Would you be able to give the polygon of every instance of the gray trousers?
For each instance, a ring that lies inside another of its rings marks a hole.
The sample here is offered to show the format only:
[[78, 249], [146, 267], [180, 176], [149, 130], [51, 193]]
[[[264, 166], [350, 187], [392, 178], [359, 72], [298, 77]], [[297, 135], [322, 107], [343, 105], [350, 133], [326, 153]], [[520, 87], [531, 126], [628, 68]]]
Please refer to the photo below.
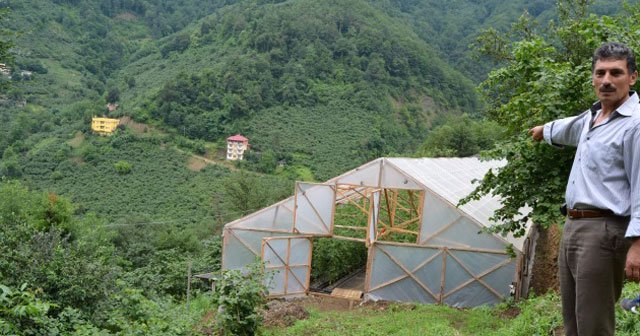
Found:
[[602, 336], [613, 335], [615, 330], [615, 305], [621, 294], [623, 283], [626, 254], [630, 244], [624, 237], [629, 218], [611, 217], [586, 219], [567, 219], [564, 227], [559, 256], [559, 270], [562, 304], [562, 310], [566, 336]]

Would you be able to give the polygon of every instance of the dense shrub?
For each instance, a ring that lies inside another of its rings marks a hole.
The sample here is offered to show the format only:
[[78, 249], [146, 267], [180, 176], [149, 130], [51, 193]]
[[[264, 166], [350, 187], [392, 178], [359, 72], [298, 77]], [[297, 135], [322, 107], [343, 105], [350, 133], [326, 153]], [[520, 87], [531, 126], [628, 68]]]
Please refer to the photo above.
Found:
[[124, 175], [130, 173], [132, 166], [133, 165], [128, 162], [123, 160], [120, 160], [114, 164], [114, 167], [117, 173], [121, 175]]
[[259, 312], [266, 302], [266, 287], [264, 284], [265, 279], [261, 264], [256, 263], [247, 267], [244, 271], [238, 270], [227, 270], [222, 272], [221, 276], [217, 282], [214, 295], [214, 301], [218, 308], [216, 319], [218, 329], [221, 335], [238, 335], [245, 336], [254, 335], [261, 324], [261, 316]]

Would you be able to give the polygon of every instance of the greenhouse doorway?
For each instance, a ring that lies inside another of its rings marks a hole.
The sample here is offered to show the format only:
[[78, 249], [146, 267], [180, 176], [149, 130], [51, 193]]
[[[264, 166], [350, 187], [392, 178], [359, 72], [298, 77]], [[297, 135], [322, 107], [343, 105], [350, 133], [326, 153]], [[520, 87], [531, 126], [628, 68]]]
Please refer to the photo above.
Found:
[[324, 237], [314, 239], [311, 266], [310, 292], [313, 294], [328, 295], [335, 297], [357, 300], [361, 299], [365, 291], [366, 269], [368, 254], [368, 249], [363, 241]]

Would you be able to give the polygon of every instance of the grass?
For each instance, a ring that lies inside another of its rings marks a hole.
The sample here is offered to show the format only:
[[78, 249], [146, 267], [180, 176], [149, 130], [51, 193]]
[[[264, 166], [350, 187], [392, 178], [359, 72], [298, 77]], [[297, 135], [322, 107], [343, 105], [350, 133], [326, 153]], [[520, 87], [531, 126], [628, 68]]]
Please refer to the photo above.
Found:
[[309, 319], [300, 321], [285, 330], [267, 330], [265, 335], [355, 335], [423, 335], [427, 336], [466, 335], [479, 335], [501, 327], [505, 324], [503, 319], [495, 318], [490, 309], [485, 308], [461, 310], [445, 306], [431, 305], [415, 305], [395, 304], [389, 306], [385, 309], [378, 309], [374, 306], [359, 308], [345, 312], [334, 311], [330, 312], [311, 311]]
[[[481, 307], [469, 309], [459, 309], [438, 305], [392, 304], [388, 306], [376, 304], [366, 305], [347, 311], [323, 311], [317, 308], [310, 308], [310, 315], [308, 319], [298, 321], [288, 328], [265, 328], [265, 334], [269, 336], [294, 335], [323, 335], [327, 336], [340, 335], [423, 335], [444, 336], [448, 335], [465, 336], [520, 336], [543, 335], [559, 335], [563, 332], [560, 299], [558, 294], [551, 292], [543, 296], [533, 296], [516, 304], [507, 302], [493, 307]], [[640, 334], [640, 316], [616, 308], [616, 335], [627, 336]], [[623, 290], [622, 298], [633, 298], [640, 294], [640, 283], [627, 283]]]

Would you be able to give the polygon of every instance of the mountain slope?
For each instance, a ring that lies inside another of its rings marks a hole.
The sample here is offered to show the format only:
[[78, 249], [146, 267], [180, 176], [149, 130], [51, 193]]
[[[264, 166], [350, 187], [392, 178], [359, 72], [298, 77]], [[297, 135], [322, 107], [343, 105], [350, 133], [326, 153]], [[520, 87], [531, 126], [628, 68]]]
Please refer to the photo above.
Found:
[[279, 158], [310, 166], [319, 179], [324, 179], [378, 155], [409, 150], [420, 141], [431, 120], [439, 113], [457, 113], [477, 110], [478, 106], [472, 82], [438, 58], [433, 48], [422, 41], [405, 25], [391, 20], [388, 16], [365, 1], [330, 1], [320, 2], [302, 0], [270, 4], [245, 2], [226, 8], [174, 36], [161, 41], [155, 50], [122, 70], [119, 77], [132, 76], [136, 78], [136, 86], [122, 91], [122, 111], [140, 119], [159, 119], [190, 137], [217, 141], [232, 133], [243, 132], [251, 139], [255, 149], [274, 150]]

